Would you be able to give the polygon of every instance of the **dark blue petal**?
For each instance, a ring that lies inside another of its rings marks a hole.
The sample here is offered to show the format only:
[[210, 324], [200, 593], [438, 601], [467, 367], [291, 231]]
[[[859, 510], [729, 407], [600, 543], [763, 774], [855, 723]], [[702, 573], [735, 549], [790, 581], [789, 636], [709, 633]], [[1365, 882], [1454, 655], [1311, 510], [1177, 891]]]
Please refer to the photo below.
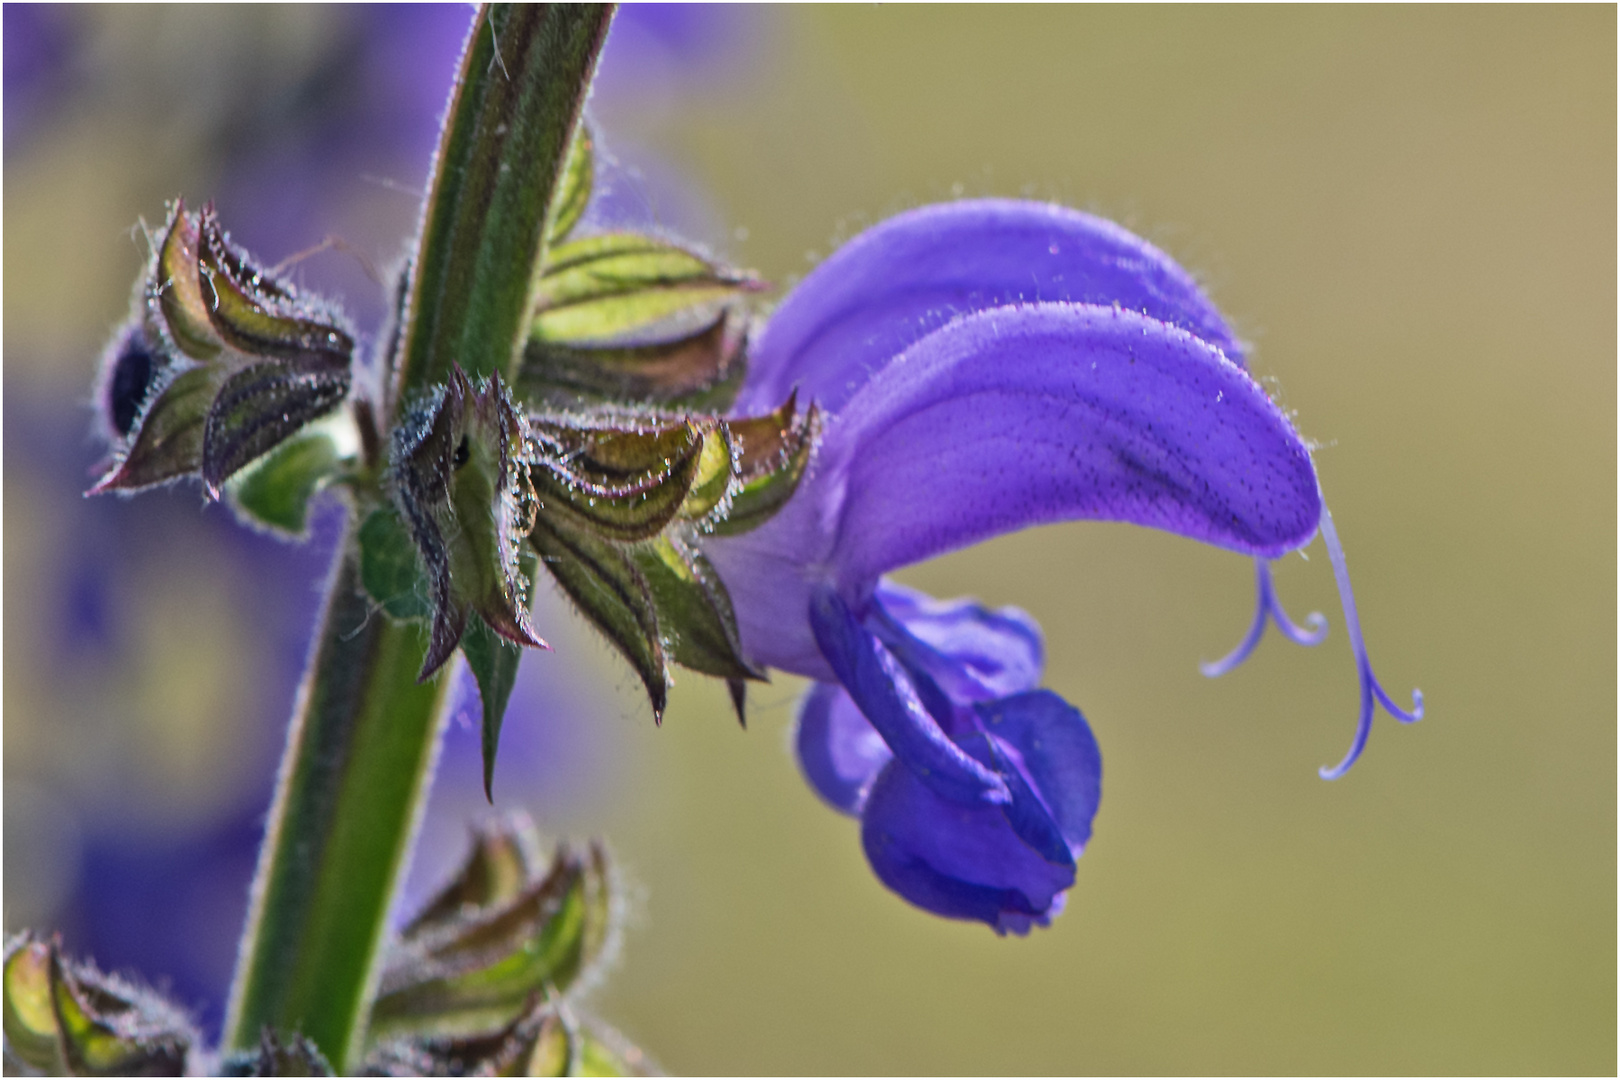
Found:
[[870, 784], [880, 769], [894, 757], [887, 745], [840, 685], [827, 683], [815, 683], [800, 705], [794, 745], [801, 768], [810, 784], [822, 798], [836, 809], [851, 815], [859, 814]]
[[818, 648], [863, 714], [905, 766], [942, 798], [968, 804], [1001, 804], [1010, 799], [1006, 783], [951, 742], [920, 702], [905, 670], [858, 620], [832, 588], [825, 586], [814, 591], [808, 613]]
[[1011, 607], [991, 610], [966, 597], [941, 601], [883, 578], [874, 590], [873, 601], [916, 642], [927, 648], [913, 650], [946, 690], [960, 701], [988, 700], [1031, 689], [1039, 684], [1044, 660], [1043, 641], [1039, 626], [1027, 613]]
[[1095, 739], [1082, 713], [1051, 691], [1040, 690], [974, 706], [987, 732], [1016, 765], [1043, 802], [1072, 853], [1078, 857], [1089, 839], [1101, 796], [1101, 756]]
[[1045, 925], [1060, 906], [1063, 892], [1074, 884], [1073, 863], [1055, 864], [1044, 859], [1018, 837], [998, 808], [968, 806], [941, 798], [895, 761], [881, 771], [872, 786], [863, 814], [862, 841], [870, 864], [882, 883], [915, 905], [944, 917], [979, 920], [1002, 932], [1026, 932], [1031, 925]]
[[835, 412], [873, 375], [912, 344], [958, 316], [1017, 303], [1060, 302], [1117, 305], [1191, 332], [1241, 364], [1243, 352], [1233, 333], [1190, 276], [1167, 255], [1117, 225], [1068, 208], [1034, 202], [991, 199], [926, 206], [885, 221], [841, 247], [790, 293], [751, 350], [749, 378], [738, 401], [739, 416], [775, 408], [793, 387]]
[[1075, 858], [1052, 812], [1023, 770], [1015, 752], [1006, 744], [982, 732], [975, 731], [958, 736], [956, 740], [969, 754], [1002, 777], [1007, 784], [1012, 799], [1001, 810], [1015, 834], [1044, 860], [1057, 865], [1074, 865]]

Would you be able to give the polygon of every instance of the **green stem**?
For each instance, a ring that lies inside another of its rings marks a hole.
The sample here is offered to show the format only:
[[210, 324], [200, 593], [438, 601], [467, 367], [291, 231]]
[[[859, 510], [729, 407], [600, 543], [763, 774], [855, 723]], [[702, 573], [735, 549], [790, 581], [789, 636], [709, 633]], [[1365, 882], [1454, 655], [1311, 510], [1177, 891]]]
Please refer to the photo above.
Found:
[[[340, 1074], [357, 1069], [391, 904], [417, 830], [444, 726], [449, 677], [417, 685], [427, 637], [421, 624], [392, 622], [365, 594], [361, 581], [357, 515], [346, 530], [289, 734], [252, 895], [225, 1030], [225, 1049], [251, 1048], [264, 1027], [310, 1036]], [[402, 355], [386, 414], [391, 424], [406, 393], [445, 380], [454, 361], [473, 374], [511, 373], [527, 326], [549, 209], [611, 15], [608, 5], [492, 5], [480, 9], [467, 46], [436, 163], [410, 295]], [[361, 511], [381, 496], [374, 490], [357, 495]]]
[[420, 685], [414, 681], [425, 650], [420, 626], [389, 621], [367, 597], [360, 582], [358, 542], [351, 522], [339, 554], [309, 671], [300, 691], [253, 894], [249, 923], [226, 1027], [228, 1048], [250, 1048], [265, 1024], [281, 1032], [301, 1031], [316, 1042], [339, 1072], [344, 1072], [362, 1034], [375, 957], [385, 929], [388, 907], [416, 830], [439, 742], [448, 677]]
[[474, 377], [500, 371], [510, 381], [530, 319], [536, 274], [553, 197], [611, 15], [611, 5], [491, 5], [470, 36], [437, 159], [434, 191], [427, 206], [412, 292], [412, 312], [398, 387], [405, 392], [445, 381], [454, 362]]

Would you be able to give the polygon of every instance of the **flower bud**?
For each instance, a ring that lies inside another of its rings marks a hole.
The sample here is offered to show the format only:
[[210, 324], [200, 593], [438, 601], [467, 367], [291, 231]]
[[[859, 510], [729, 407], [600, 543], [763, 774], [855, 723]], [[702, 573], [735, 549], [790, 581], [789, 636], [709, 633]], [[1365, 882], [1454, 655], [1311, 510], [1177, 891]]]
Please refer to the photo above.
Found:
[[336, 311], [257, 268], [227, 241], [211, 205], [191, 215], [177, 199], [136, 302], [136, 313], [106, 352], [101, 383], [104, 426], [113, 444], [113, 462], [91, 493], [134, 490], [193, 474], [199, 475], [210, 498], [217, 498], [225, 480], [342, 402], [349, 392], [354, 343]]
[[518, 563], [530, 497], [520, 482], [526, 477], [518, 464], [524, 451], [526, 426], [497, 375], [475, 387], [458, 365], [452, 371], [450, 382], [421, 404], [396, 433], [393, 461], [396, 494], [427, 573], [434, 603], [430, 644], [419, 678], [429, 678], [449, 657], [462, 638], [469, 612], [475, 612], [499, 635], [521, 646], [546, 647], [528, 624], [527, 585]]
[[46, 1074], [92, 1076], [183, 1075], [190, 1050], [199, 1043], [199, 1035], [183, 1011], [152, 991], [99, 971], [92, 963], [72, 961], [62, 955], [58, 939], [43, 942], [27, 931], [7, 943], [3, 967], [5, 1048], [8, 1072], [15, 1068]]
[[439, 1038], [495, 1032], [522, 1016], [535, 995], [565, 995], [587, 975], [610, 941], [614, 913], [610, 873], [605, 851], [595, 843], [584, 851], [560, 845], [543, 877], [534, 854], [533, 828], [524, 817], [495, 823], [476, 835], [473, 852], [455, 880], [408, 926], [387, 959], [370, 1021], [372, 1038], [384, 1039], [402, 1035]]

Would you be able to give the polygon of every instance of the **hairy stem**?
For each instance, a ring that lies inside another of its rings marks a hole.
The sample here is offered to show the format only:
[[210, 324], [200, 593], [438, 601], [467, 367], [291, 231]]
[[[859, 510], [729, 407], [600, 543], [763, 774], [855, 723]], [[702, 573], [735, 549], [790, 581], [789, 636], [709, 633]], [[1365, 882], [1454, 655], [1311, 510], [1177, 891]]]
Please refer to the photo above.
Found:
[[470, 37], [435, 165], [434, 189], [426, 209], [412, 292], [412, 310], [397, 387], [404, 392], [445, 381], [454, 362], [475, 377], [498, 371], [510, 381], [528, 324], [549, 209], [611, 14], [611, 5], [519, 4], [488, 7]]
[[[435, 763], [447, 700], [448, 676], [417, 685], [427, 641], [422, 624], [391, 622], [364, 593], [355, 515], [344, 536], [290, 730], [255, 882], [225, 1029], [226, 1049], [252, 1048], [266, 1025], [284, 1034], [300, 1030], [314, 1040], [339, 1074], [357, 1069], [391, 903], [406, 866]], [[407, 393], [444, 380], [455, 362], [473, 374], [510, 373], [527, 323], [548, 212], [612, 12], [607, 5], [494, 5], [481, 8], [471, 31], [435, 166], [407, 309], [402, 353], [384, 417], [391, 426]], [[356, 494], [361, 511], [383, 496], [376, 488]]]
[[358, 544], [351, 524], [339, 554], [308, 672], [300, 691], [263, 849], [226, 1029], [229, 1048], [256, 1045], [262, 1026], [309, 1035], [342, 1073], [360, 1035], [391, 896], [402, 872], [437, 752], [448, 677], [420, 685], [414, 681], [424, 653], [424, 635], [418, 625], [390, 622], [368, 598], [360, 584]]

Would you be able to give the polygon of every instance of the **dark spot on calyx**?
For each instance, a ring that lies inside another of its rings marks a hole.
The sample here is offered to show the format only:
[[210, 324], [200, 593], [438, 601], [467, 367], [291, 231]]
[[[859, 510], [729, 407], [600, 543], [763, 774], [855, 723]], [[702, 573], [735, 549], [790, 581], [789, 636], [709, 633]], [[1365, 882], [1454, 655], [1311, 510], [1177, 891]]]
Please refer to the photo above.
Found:
[[453, 466], [458, 469], [465, 465], [469, 460], [470, 452], [468, 435], [464, 434], [456, 446], [453, 456]]
[[108, 415], [113, 428], [120, 437], [127, 436], [133, 427], [150, 385], [157, 358], [138, 329], [126, 338], [115, 359], [108, 385], [107, 400]]

